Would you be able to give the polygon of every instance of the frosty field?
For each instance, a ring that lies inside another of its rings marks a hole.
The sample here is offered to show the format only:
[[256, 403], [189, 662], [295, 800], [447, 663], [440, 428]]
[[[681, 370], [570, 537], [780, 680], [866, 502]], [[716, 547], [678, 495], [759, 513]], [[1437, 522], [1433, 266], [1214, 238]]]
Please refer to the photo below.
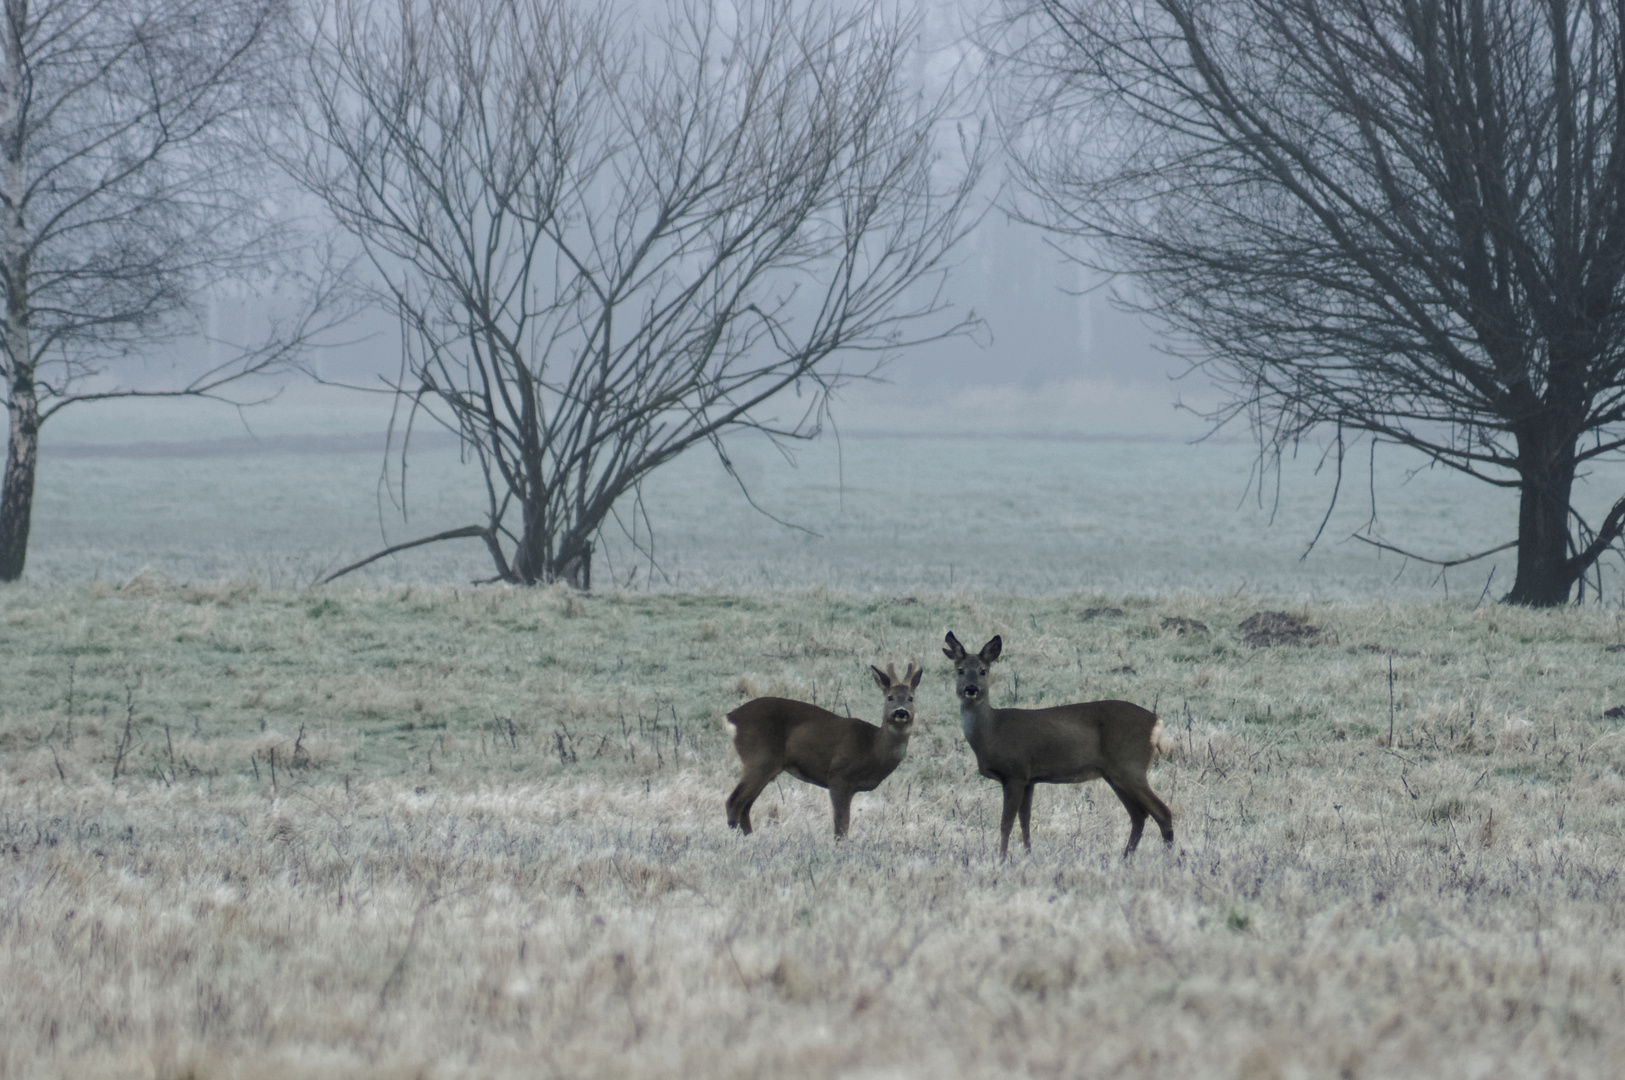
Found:
[[[892, 593], [970, 589], [1026, 595], [1085, 590], [1143, 594], [1240, 592], [1272, 599], [1471, 600], [1505, 593], [1515, 568], [1509, 551], [1447, 574], [1348, 538], [1371, 517], [1370, 487], [1364, 461], [1348, 463], [1340, 503], [1314, 552], [1300, 560], [1326, 511], [1335, 476], [1313, 447], [1287, 462], [1281, 486], [1248, 487], [1256, 452], [1246, 441], [1190, 442], [1174, 434], [1089, 434], [1035, 428], [1024, 435], [984, 434], [957, 413], [941, 417], [942, 430], [883, 433], [871, 413], [854, 435], [794, 447], [797, 468], [760, 440], [744, 438], [728, 444], [735, 467], [759, 505], [797, 530], [754, 511], [710, 452], [695, 453], [656, 473], [643, 502], [656, 529], [653, 566], [615, 527], [606, 532], [594, 566], [594, 586], [673, 591], [829, 588]], [[184, 584], [248, 578], [273, 586], [302, 585], [392, 543], [479, 521], [483, 487], [451, 444], [424, 439], [410, 459], [406, 522], [390, 500], [399, 476], [381, 486], [382, 440], [342, 416], [329, 421], [295, 410], [286, 429], [267, 419], [259, 443], [227, 425], [206, 429], [216, 438], [195, 442], [198, 426], [134, 424], [71, 428], [44, 449], [28, 575], [34, 581], [123, 580], [148, 567]], [[1412, 475], [1418, 460], [1386, 447], [1376, 458], [1377, 534], [1421, 555], [1445, 560], [1490, 548], [1515, 536], [1515, 496], [1436, 470]], [[360, 571], [360, 580], [417, 585], [463, 584], [494, 573], [480, 541], [464, 540], [408, 551]], [[1625, 467], [1614, 463], [1577, 488], [1577, 505], [1595, 524], [1625, 485]], [[1617, 606], [1623, 597], [1617, 558], [1606, 563], [1604, 598]]]
[[[1305, 644], [1250, 648], [1236, 626], [1260, 606], [1252, 596], [794, 591], [599, 594], [356, 584], [322, 590], [178, 584], [153, 572], [115, 583], [21, 584], [0, 593], [0, 1076], [680, 1076], [1564, 1077], [1616, 1075], [1625, 1054], [1625, 728], [1604, 712], [1625, 702], [1618, 675], [1625, 625], [1616, 609], [1508, 610], [1491, 603], [1298, 602], [1290, 610], [1321, 630]], [[936, 645], [950, 627], [968, 642], [1005, 635], [996, 705], [1122, 696], [1159, 707], [1174, 740], [1151, 781], [1175, 811], [1176, 845], [1119, 858], [1128, 819], [1101, 784], [1038, 789], [1032, 854], [997, 860], [998, 789], [973, 773]], [[721, 803], [736, 774], [719, 718], [748, 695], [782, 692], [874, 718], [867, 663], [926, 661], [911, 756], [881, 789], [856, 801], [851, 839], [834, 842], [824, 793], [784, 778], [763, 795], [750, 839], [726, 829]], [[1166, 618], [1198, 619], [1209, 631], [1164, 629]]]
[[[67, 429], [46, 443], [28, 574], [0, 600], [0, 1077], [978, 1077], [1615, 1076], [1625, 1055], [1625, 735], [1621, 580], [1611, 565], [1600, 604], [1543, 613], [1499, 607], [1513, 565], [1506, 554], [1446, 575], [1348, 539], [1371, 513], [1363, 467], [1307, 560], [1333, 479], [1307, 448], [1259, 501], [1247, 444], [1057, 431], [1036, 422], [1020, 436], [869, 428], [798, 450], [798, 469], [749, 440], [729, 448], [757, 503], [798, 530], [753, 512], [714, 458], [694, 454], [648, 485], [637, 540], [605, 536], [591, 596], [469, 585], [492, 571], [476, 542], [418, 549], [323, 588], [314, 579], [384, 544], [474, 521], [478, 487], [446, 442], [425, 441], [412, 459], [407, 522], [380, 483], [379, 440], [345, 413], [239, 430], [121, 423]], [[1176, 843], [1120, 859], [1128, 817], [1102, 784], [1038, 789], [1032, 854], [997, 860], [998, 786], [975, 775], [938, 647], [949, 628], [974, 647], [997, 631], [1006, 641], [993, 701], [1029, 705], [1121, 696], [1159, 709], [1173, 742], [1150, 778], [1175, 815]], [[784, 694], [877, 720], [868, 664], [926, 663], [910, 757], [878, 791], [857, 797], [851, 838], [835, 842], [825, 793], [783, 777], [762, 796], [748, 840], [726, 829], [722, 801], [737, 777], [721, 716], [751, 695]], [[1456, 557], [1510, 537], [1512, 500], [1392, 455], [1377, 457], [1379, 533], [1429, 556]], [[1301, 643], [1252, 648], [1237, 627], [1252, 612], [1281, 608], [1320, 629]], [[1583, 491], [1593, 518], [1625, 479], [1616, 468]]]

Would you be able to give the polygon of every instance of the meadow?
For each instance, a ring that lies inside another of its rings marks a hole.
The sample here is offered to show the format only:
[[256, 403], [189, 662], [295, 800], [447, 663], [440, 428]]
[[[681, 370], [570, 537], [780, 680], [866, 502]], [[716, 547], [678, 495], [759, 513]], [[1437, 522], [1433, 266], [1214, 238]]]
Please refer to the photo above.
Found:
[[[1336, 483], [1335, 467], [1307, 444], [1286, 461], [1280, 478], [1257, 483], [1255, 446], [1242, 437], [1194, 443], [1174, 430], [1122, 432], [1025, 420], [1030, 401], [1016, 409], [990, 419], [973, 410], [906, 408], [857, 414], [846, 436], [786, 447], [789, 459], [761, 439], [741, 437], [727, 444], [736, 471], [766, 515], [755, 511], [710, 451], [690, 454], [661, 469], [644, 488], [641, 516], [627, 506], [602, 536], [593, 569], [596, 589], [767, 592], [816, 588], [895, 595], [917, 590], [1032, 596], [1088, 590], [1117, 594], [1242, 593], [1272, 602], [1492, 600], [1508, 590], [1515, 561], [1507, 551], [1447, 572], [1349, 538], [1373, 522], [1376, 535], [1429, 558], [1454, 559], [1515, 537], [1517, 497], [1441, 470], [1417, 470], [1418, 458], [1392, 447], [1348, 463], [1337, 505], [1312, 551]], [[255, 414], [256, 438], [194, 411], [153, 418], [87, 410], [71, 427], [58, 423], [43, 447], [28, 578], [37, 582], [123, 581], [145, 570], [185, 583], [250, 579], [272, 588], [300, 586], [390, 544], [481, 521], [482, 482], [448, 439], [419, 434], [402, 499], [398, 460], [383, 457], [382, 419], [305, 407]], [[492, 562], [477, 539], [413, 549], [364, 568], [353, 580], [417, 586], [457, 585], [492, 576]], [[1576, 489], [1576, 508], [1595, 524], [1625, 486], [1625, 462], [1599, 464]], [[1617, 607], [1625, 597], [1621, 560], [1606, 559], [1603, 598]]]
[[[1576, 1077], [1617, 1075], [1625, 1055], [1625, 690], [1619, 678], [1625, 619], [1614, 605], [1526, 612], [1484, 600], [1296, 599], [1286, 609], [1311, 630], [1280, 643], [1249, 644], [1239, 625], [1264, 605], [1250, 592], [998, 592], [948, 588], [565, 592], [359, 582], [318, 589], [236, 581], [196, 584], [153, 570], [116, 581], [26, 582], [0, 592], [0, 1077], [237, 1077], [676, 1076]], [[1157, 707], [1172, 738], [1150, 779], [1175, 812], [1176, 842], [1120, 858], [1128, 818], [1102, 784], [1038, 789], [1032, 853], [997, 859], [998, 788], [974, 774], [938, 645], [949, 628], [971, 645], [1004, 635], [995, 705], [1123, 697]], [[788, 694], [878, 720], [868, 663], [925, 661], [910, 757], [876, 793], [857, 796], [850, 839], [834, 841], [825, 793], [784, 777], [763, 794], [750, 839], [726, 829], [722, 803], [736, 773], [721, 716], [753, 694]]]

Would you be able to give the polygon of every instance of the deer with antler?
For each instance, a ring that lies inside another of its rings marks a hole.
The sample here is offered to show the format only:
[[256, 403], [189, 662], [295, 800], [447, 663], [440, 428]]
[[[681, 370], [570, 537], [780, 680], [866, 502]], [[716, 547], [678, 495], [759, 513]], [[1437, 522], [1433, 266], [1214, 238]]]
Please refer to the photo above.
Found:
[[943, 652], [956, 664], [956, 695], [960, 701], [963, 732], [975, 756], [980, 775], [1000, 782], [1004, 792], [999, 855], [1006, 857], [1013, 824], [1019, 815], [1023, 844], [1031, 851], [1030, 822], [1034, 786], [1039, 783], [1077, 783], [1104, 778], [1130, 814], [1131, 831], [1124, 857], [1136, 850], [1147, 816], [1155, 820], [1166, 843], [1173, 842], [1171, 811], [1149, 786], [1148, 770], [1157, 745], [1161, 721], [1153, 712], [1127, 701], [1107, 700], [1036, 709], [992, 708], [988, 693], [988, 672], [1003, 650], [1001, 637], [995, 636], [973, 655], [949, 632]]
[[741, 780], [726, 800], [728, 825], [747, 835], [752, 832], [750, 810], [761, 791], [782, 772], [829, 791], [833, 808], [835, 836], [839, 838], [848, 834], [851, 800], [856, 793], [875, 790], [904, 760], [914, 718], [914, 694], [924, 672], [911, 661], [900, 679], [891, 664], [885, 672], [870, 666], [876, 682], [884, 696], [883, 721], [880, 727], [852, 717], [843, 717], [808, 703], [773, 697], [755, 698], [726, 715], [743, 768]]

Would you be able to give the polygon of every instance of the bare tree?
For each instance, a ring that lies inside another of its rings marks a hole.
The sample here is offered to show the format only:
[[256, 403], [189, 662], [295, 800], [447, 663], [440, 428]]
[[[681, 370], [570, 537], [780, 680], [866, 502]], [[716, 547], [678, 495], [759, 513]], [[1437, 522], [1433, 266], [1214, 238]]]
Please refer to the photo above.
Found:
[[1215, 422], [1245, 416], [1274, 453], [1315, 428], [1332, 433], [1337, 463], [1358, 438], [1401, 444], [1449, 467], [1519, 494], [1517, 576], [1506, 600], [1535, 606], [1565, 603], [1625, 528], [1625, 498], [1593, 528], [1571, 506], [1572, 486], [1587, 464], [1625, 446], [1625, 65], [1619, 5], [1548, 0], [1034, 0], [1003, 24], [1013, 144], [1045, 225], [1092, 242], [1103, 268], [1133, 272], [1152, 296], [1147, 307], [1198, 346], [1192, 357], [1229, 392]]
[[271, 104], [266, 67], [286, 15], [284, 0], [0, 0], [0, 283], [5, 303], [0, 355], [9, 419], [8, 453], [0, 499], [0, 581], [16, 580], [23, 572], [30, 529], [40, 426], [63, 408], [94, 400], [138, 396], [219, 397], [231, 383], [290, 362], [326, 307], [315, 303], [250, 348], [236, 350], [180, 385], [132, 390], [116, 379], [110, 362], [197, 331], [207, 285], [265, 270], [280, 254], [264, 221], [259, 189], [242, 161], [247, 142], [237, 121]]
[[[653, 22], [601, 13], [563, 0], [335, 0], [321, 10], [306, 73], [304, 138], [285, 163], [363, 246], [406, 333], [398, 394], [452, 426], [485, 472], [487, 521], [439, 536], [483, 536], [502, 581], [590, 586], [593, 546], [618, 505], [651, 472], [696, 444], [711, 443], [727, 464], [722, 435], [745, 428], [783, 439], [816, 435], [830, 390], [848, 378], [868, 376], [889, 349], [966, 329], [970, 320], [948, 318], [938, 290], [946, 256], [965, 231], [980, 163], [979, 139], [964, 140], [946, 163], [933, 142], [952, 99], [928, 97], [908, 79], [912, 22], [888, 16], [876, 0], [840, 8], [782, 0], [733, 6], [701, 0], [674, 3]], [[791, 389], [803, 395], [788, 418], [773, 414]]]

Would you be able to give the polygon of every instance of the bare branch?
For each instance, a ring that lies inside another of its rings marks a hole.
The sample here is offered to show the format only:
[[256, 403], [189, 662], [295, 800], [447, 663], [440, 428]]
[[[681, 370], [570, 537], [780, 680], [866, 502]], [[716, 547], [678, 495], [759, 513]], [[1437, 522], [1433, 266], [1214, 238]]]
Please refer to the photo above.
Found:
[[[503, 576], [528, 583], [563, 580], [588, 588], [594, 544], [620, 501], [660, 466], [702, 443], [721, 451], [723, 433], [744, 429], [782, 440], [816, 437], [821, 403], [844, 381], [869, 376], [893, 349], [966, 331], [975, 323], [949, 311], [940, 291], [949, 253], [974, 222], [972, 192], [983, 164], [980, 143], [968, 143], [953, 168], [940, 157], [934, 137], [958, 102], [954, 91], [924, 96], [910, 78], [913, 25], [872, 0], [838, 11], [799, 0], [776, 0], [734, 8], [675, 0], [653, 17], [621, 20], [560, 0], [434, 0], [385, 8], [357, 0], [330, 0], [306, 55], [300, 135], [280, 150], [281, 163], [361, 243], [375, 275], [377, 300], [397, 312], [407, 333], [397, 393], [434, 404], [485, 472], [494, 560]], [[790, 393], [808, 395], [786, 416], [775, 414]]]
[[489, 532], [488, 527], [475, 525], [449, 530], [429, 536], [390, 546], [363, 559], [348, 565], [325, 576], [317, 583], [324, 585], [330, 583], [338, 578], [387, 556], [416, 547], [451, 539], [477, 537], [486, 538]]
[[1575, 544], [1567, 522], [1576, 465], [1625, 444], [1625, 16], [1617, 6], [1550, 0], [1493, 0], [1465, 5], [1420, 0], [1032, 0], [987, 32], [1004, 91], [1004, 131], [1026, 196], [1018, 212], [1053, 231], [1087, 242], [1074, 257], [1100, 269], [1134, 274], [1146, 292], [1137, 307], [1168, 325], [1193, 367], [1211, 376], [1227, 396], [1207, 417], [1217, 425], [1244, 416], [1264, 445], [1279, 449], [1321, 430], [1356, 436], [1396, 443], [1491, 485], [1516, 488], [1521, 499], [1518, 573], [1508, 599], [1531, 604], [1561, 603], [1607, 545]]
[[1401, 555], [1408, 559], [1443, 568], [1448, 568], [1469, 563], [1507, 549], [1516, 547], [1518, 542], [1513, 540], [1479, 553], [1452, 560], [1442, 560], [1427, 558], [1375, 539], [1355, 533], [1352, 538], [1371, 545], [1380, 549]]

